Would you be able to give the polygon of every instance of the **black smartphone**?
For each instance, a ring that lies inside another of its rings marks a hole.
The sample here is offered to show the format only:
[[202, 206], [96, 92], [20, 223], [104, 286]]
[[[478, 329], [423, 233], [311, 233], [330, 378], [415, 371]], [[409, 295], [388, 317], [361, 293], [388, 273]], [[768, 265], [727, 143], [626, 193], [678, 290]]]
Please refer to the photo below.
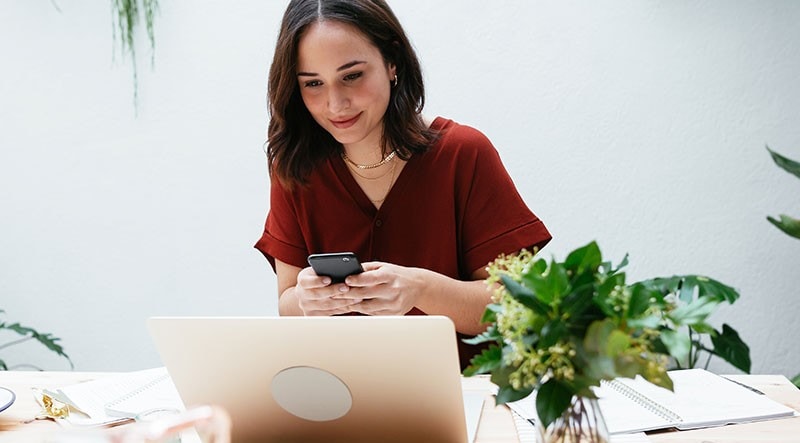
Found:
[[318, 275], [331, 277], [333, 283], [342, 283], [348, 275], [357, 274], [364, 271], [356, 255], [351, 252], [340, 252], [338, 253], [330, 253], [312, 254], [308, 256], [308, 263]]

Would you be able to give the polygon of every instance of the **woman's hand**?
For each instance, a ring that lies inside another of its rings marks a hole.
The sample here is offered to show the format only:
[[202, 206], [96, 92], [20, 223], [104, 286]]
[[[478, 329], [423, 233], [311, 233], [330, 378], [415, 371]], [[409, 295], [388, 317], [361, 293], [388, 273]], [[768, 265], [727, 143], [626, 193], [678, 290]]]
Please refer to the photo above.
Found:
[[491, 302], [491, 295], [483, 281], [489, 274], [482, 268], [472, 273], [472, 281], [459, 281], [426, 269], [407, 267], [381, 262], [368, 262], [363, 264], [364, 273], [348, 276], [345, 283], [330, 284], [330, 278], [316, 275], [311, 268], [300, 268], [275, 260], [278, 282], [280, 315], [310, 315], [324, 316], [357, 312], [369, 315], [403, 315], [415, 307], [430, 315], [446, 315], [454, 321], [457, 331], [472, 335], [482, 332], [487, 326], [479, 322], [487, 304]]
[[297, 283], [292, 290], [303, 315], [308, 316], [328, 316], [353, 312], [359, 312], [356, 306], [361, 302], [361, 298], [352, 292], [350, 287], [343, 283], [331, 284], [331, 278], [326, 276], [320, 276], [315, 273], [312, 268], [308, 267], [301, 270], [297, 275]]
[[348, 308], [354, 311], [369, 315], [403, 315], [416, 306], [424, 285], [424, 270], [400, 266], [382, 262], [367, 262], [362, 264], [364, 272], [346, 277], [345, 284], [350, 289], [337, 297], [347, 297], [351, 300], [360, 299], [360, 303], [349, 305]]

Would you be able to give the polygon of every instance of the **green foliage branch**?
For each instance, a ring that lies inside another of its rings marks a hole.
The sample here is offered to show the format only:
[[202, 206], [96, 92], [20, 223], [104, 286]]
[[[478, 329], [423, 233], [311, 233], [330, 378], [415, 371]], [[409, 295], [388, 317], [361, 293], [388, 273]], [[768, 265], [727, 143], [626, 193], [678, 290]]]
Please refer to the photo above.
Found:
[[[781, 214], [778, 219], [771, 216], [767, 216], [767, 220], [789, 236], [800, 239], [800, 219]], [[776, 165], [787, 172], [800, 178], [800, 162], [798, 162], [783, 156], [770, 149], [768, 145], [766, 147]], [[796, 374], [791, 380], [794, 385], [800, 388], [800, 374]]]
[[[537, 389], [536, 409], [545, 428], [566, 411], [574, 397], [595, 398], [592, 389], [603, 380], [640, 375], [656, 385], [672, 390], [672, 382], [666, 371], [669, 366], [694, 367], [703, 354], [716, 355], [744, 372], [750, 372], [749, 348], [727, 323], [718, 331], [707, 322], [708, 317], [721, 303], [733, 303], [740, 297], [736, 290], [711, 278], [689, 275], [658, 278], [627, 284], [625, 272], [620, 271], [628, 264], [627, 255], [617, 267], [603, 261], [600, 249], [595, 241], [571, 252], [564, 262], [538, 260], [528, 250], [513, 256], [501, 256], [489, 265], [487, 284], [495, 288], [494, 302], [487, 307], [482, 320], [490, 325], [485, 332], [466, 341], [473, 344], [492, 343], [487, 349], [472, 359], [464, 375], [491, 373], [491, 381], [499, 387], [495, 402], [500, 404], [524, 398]], [[705, 344], [703, 336], [710, 338], [710, 344]]]
[[[794, 218], [784, 214], [780, 214], [778, 219], [771, 216], [767, 216], [767, 220], [789, 236], [800, 239], [800, 219]], [[782, 169], [800, 178], [800, 162], [798, 162], [783, 156], [772, 150], [767, 146], [766, 148], [770, 154], [774, 162]]]
[[[4, 321], [0, 321], [0, 330], [9, 330], [18, 334], [23, 337], [6, 343], [0, 344], [0, 350], [32, 340], [37, 341], [58, 355], [65, 358], [69, 363], [72, 370], [74, 366], [69, 356], [64, 351], [63, 347], [59, 344], [60, 338], [55, 337], [50, 333], [41, 333], [30, 327], [24, 326], [18, 323], [8, 323]], [[4, 359], [0, 358], [0, 370], [9, 370], [9, 366]], [[31, 365], [20, 365], [16, 366], [30, 366], [36, 369], [42, 369]], [[1, 308], [0, 313], [6, 313]]]

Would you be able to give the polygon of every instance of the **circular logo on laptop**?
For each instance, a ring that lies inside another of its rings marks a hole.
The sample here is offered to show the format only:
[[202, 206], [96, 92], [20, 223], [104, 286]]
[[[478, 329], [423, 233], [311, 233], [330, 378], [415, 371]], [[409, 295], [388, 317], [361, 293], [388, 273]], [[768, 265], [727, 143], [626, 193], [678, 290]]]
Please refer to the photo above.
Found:
[[352, 408], [352, 396], [346, 384], [332, 373], [318, 368], [306, 366], [299, 366], [283, 369], [274, 376], [271, 383], [271, 392], [274, 399], [282, 408], [291, 414], [304, 419], [314, 421], [328, 421], [337, 419], [345, 415]]

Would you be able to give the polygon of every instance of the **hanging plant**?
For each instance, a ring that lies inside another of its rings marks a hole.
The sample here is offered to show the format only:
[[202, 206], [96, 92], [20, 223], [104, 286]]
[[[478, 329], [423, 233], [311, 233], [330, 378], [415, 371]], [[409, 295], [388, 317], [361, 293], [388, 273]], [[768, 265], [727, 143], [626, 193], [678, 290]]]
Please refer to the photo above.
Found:
[[134, 36], [139, 25], [140, 13], [144, 16], [145, 26], [151, 50], [151, 67], [154, 63], [155, 40], [154, 35], [154, 19], [158, 6], [158, 0], [111, 0], [112, 12], [112, 28], [115, 47], [118, 43], [123, 56], [129, 55], [132, 63], [134, 94], [134, 106], [138, 109], [138, 79], [135, 40]]

